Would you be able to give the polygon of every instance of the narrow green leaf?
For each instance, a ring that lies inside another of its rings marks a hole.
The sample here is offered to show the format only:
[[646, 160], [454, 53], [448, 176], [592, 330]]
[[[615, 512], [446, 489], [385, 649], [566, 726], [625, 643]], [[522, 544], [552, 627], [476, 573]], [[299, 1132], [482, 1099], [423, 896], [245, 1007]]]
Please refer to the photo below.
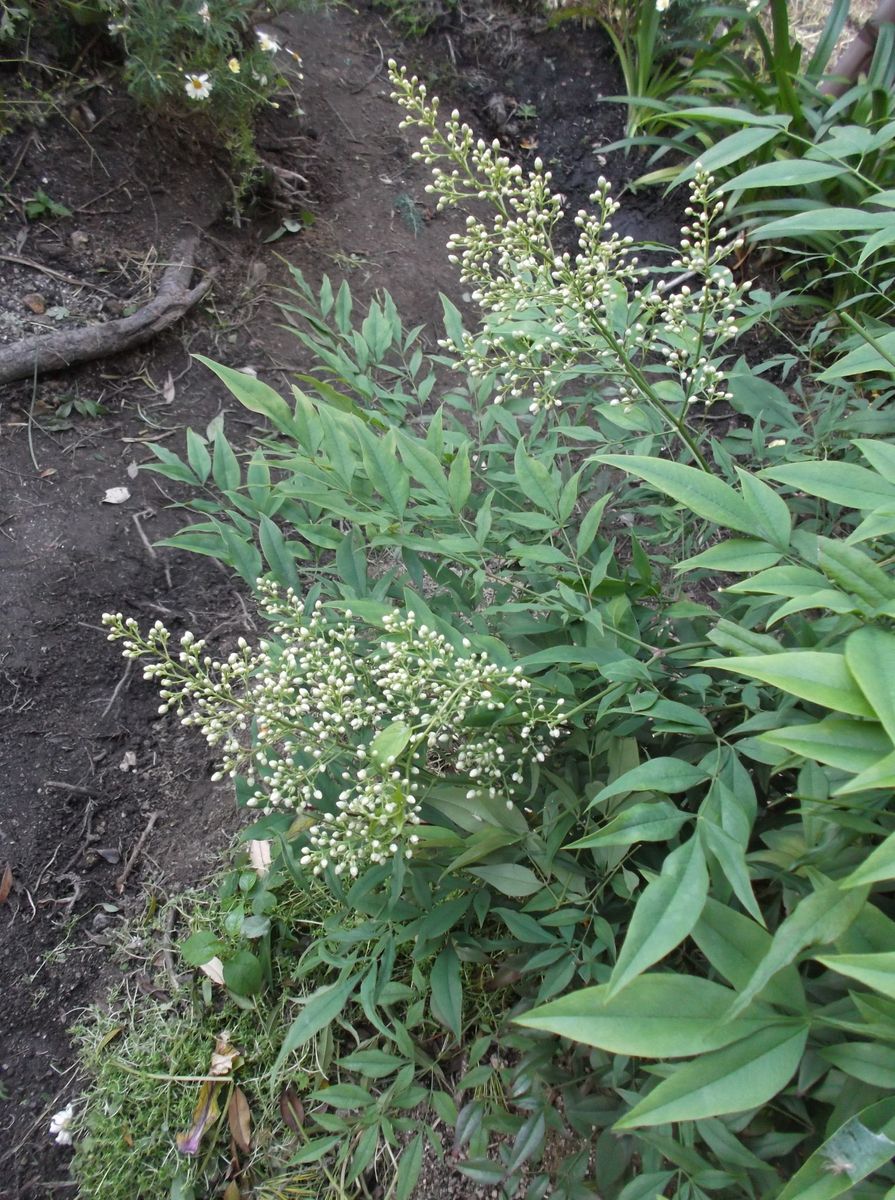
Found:
[[610, 999], [640, 974], [675, 948], [690, 932], [698, 920], [707, 896], [709, 879], [703, 852], [698, 838], [694, 837], [667, 857], [660, 877], [646, 887], [636, 904], [624, 943], [620, 951], [608, 985]]
[[801, 159], [783, 159], [751, 168], [720, 185], [719, 191], [730, 191], [744, 189], [771, 187], [789, 188], [833, 178], [843, 173], [845, 169], [841, 164], [822, 163]]
[[543, 884], [531, 869], [521, 864], [506, 863], [469, 868], [469, 873], [476, 876], [503, 894], [517, 898], [528, 896], [540, 890]]
[[379, 731], [370, 743], [368, 749], [368, 753], [373, 762], [380, 767], [390, 767], [402, 753], [408, 744], [412, 733], [411, 727], [402, 721], [396, 721]]
[[685, 1064], [658, 1085], [615, 1124], [614, 1129], [628, 1129], [708, 1118], [758, 1107], [766, 1103], [786, 1087], [798, 1068], [807, 1039], [808, 1026], [800, 1023], [780, 1025], [758, 1031], [737, 1042]]
[[[771, 935], [753, 920], [713, 899], [707, 899], [701, 916], [691, 935], [698, 948], [712, 966], [738, 991], [745, 986], [769, 951], [772, 943]], [[771, 978], [759, 997], [763, 1001], [791, 1010], [802, 1011], [805, 1005], [804, 991], [796, 967], [789, 965]]]
[[217, 486], [223, 491], [234, 491], [239, 488], [241, 481], [241, 472], [238, 460], [222, 431], [214, 438], [212, 475]]
[[288, 435], [295, 435], [295, 428], [292, 411], [286, 401], [276, 392], [261, 380], [242, 372], [215, 362], [201, 355], [193, 355], [197, 360], [201, 362], [220, 378], [238, 401], [246, 408], [267, 417], [276, 428]]
[[527, 455], [522, 440], [517, 445], [514, 460], [516, 481], [521, 491], [537, 508], [558, 518], [559, 489], [557, 484], [544, 464], [538, 460]]
[[455, 456], [450, 469], [448, 481], [448, 487], [449, 501], [453, 512], [457, 514], [461, 513], [471, 495], [471, 470], [469, 454], [469, 442], [464, 441], [461, 445]]
[[576, 539], [576, 556], [580, 558], [589, 550], [595, 538], [607, 504], [610, 498], [609, 492], [591, 506], [582, 521]]
[[877, 473], [859, 465], [828, 460], [791, 463], [784, 466], [765, 469], [762, 474], [809, 494], [843, 506], [869, 512], [884, 503], [895, 501], [895, 485]]
[[[895, 1089], [895, 1049], [873, 1042], [853, 1041], [824, 1047], [819, 1052], [821, 1057], [846, 1074], [872, 1086], [891, 1090]], [[891, 1149], [895, 1154], [895, 1142]]]
[[854, 632], [846, 639], [844, 652], [847, 666], [891, 741], [895, 743], [895, 695], [892, 684], [895, 679], [895, 634], [882, 629], [867, 626]]
[[755, 519], [755, 534], [782, 551], [788, 550], [791, 535], [792, 519], [788, 506], [784, 499], [759, 478], [736, 467], [745, 504]]
[[607, 984], [581, 990], [551, 1001], [513, 1019], [515, 1024], [552, 1033], [615, 1054], [658, 1059], [688, 1057], [712, 1051], [736, 1041], [768, 1025], [772, 1015], [753, 1011], [733, 1021], [725, 1020], [736, 992], [700, 977], [665, 973], [646, 973], [631, 981], [622, 993], [611, 998]]
[[399, 1159], [395, 1175], [395, 1183], [394, 1200], [410, 1200], [414, 1193], [421, 1171], [424, 1145], [422, 1133], [418, 1133], [403, 1150]]
[[459, 958], [452, 945], [448, 945], [437, 957], [432, 967], [429, 984], [430, 988], [430, 1006], [433, 1017], [452, 1032], [459, 1043], [462, 1030], [462, 1001], [463, 997]]
[[820, 651], [798, 650], [760, 656], [745, 656], [728, 659], [704, 660], [694, 665], [702, 667], [711, 667], [756, 679], [803, 699], [841, 713], [872, 718], [874, 713], [848, 669], [843, 655]]
[[668, 794], [682, 793], [706, 781], [710, 776], [704, 768], [695, 766], [681, 759], [666, 757], [656, 757], [626, 772], [600, 791], [588, 807], [593, 807], [616, 795], [630, 792], [655, 791]]
[[693, 818], [690, 814], [682, 813], [668, 801], [658, 801], [651, 803], [637, 803], [620, 813], [599, 830], [566, 846], [570, 850], [610, 846], [624, 846], [639, 842], [667, 841], [674, 837], [685, 823]]
[[895, 878], [895, 833], [891, 833], [864, 861], [864, 862], [843, 879], [839, 881], [839, 886], [845, 890]]
[[600, 461], [643, 479], [688, 508], [695, 514], [721, 526], [751, 535], [755, 533], [755, 519], [742, 497], [731, 487], [707, 472], [678, 463], [657, 458], [633, 455], [597, 455]]
[[734, 573], [751, 573], [773, 567], [781, 559], [781, 552], [761, 541], [753, 539], [730, 538], [696, 555], [675, 564], [674, 569], [678, 571], [701, 569]]
[[859, 773], [869, 768], [885, 755], [893, 751], [892, 743], [878, 724], [870, 722], [828, 716], [820, 721], [774, 729], [760, 735], [760, 740], [784, 747], [789, 751], [848, 772]]
[[277, 582], [283, 587], [292, 588], [298, 595], [302, 591], [293, 556], [290, 552], [280, 529], [269, 517], [262, 515], [259, 522], [259, 540], [265, 557]]
[[326, 1026], [336, 1019], [345, 1007], [360, 981], [360, 975], [350, 975], [334, 984], [319, 988], [307, 998], [298, 1016], [289, 1028], [271, 1072], [271, 1079], [276, 1080], [291, 1053], [305, 1044]]
[[188, 461], [198, 480], [202, 483], [206, 481], [211, 471], [212, 461], [204, 440], [193, 429], [188, 429], [186, 434]]
[[773, 936], [770, 947], [743, 988], [731, 1010], [732, 1017], [744, 1011], [779, 970], [793, 962], [800, 953], [810, 946], [830, 944], [840, 937], [856, 918], [863, 907], [867, 896], [866, 888], [843, 891], [834, 883], [826, 883], [798, 903], [793, 911], [780, 925]]
[[895, 1098], [887, 1098], [865, 1108], [844, 1122], [810, 1156], [779, 1194], [777, 1200], [833, 1200], [849, 1192], [866, 1177], [886, 1165], [895, 1152]]
[[826, 967], [838, 973], [855, 980], [895, 1001], [895, 951], [878, 953], [817, 955], [816, 960]]

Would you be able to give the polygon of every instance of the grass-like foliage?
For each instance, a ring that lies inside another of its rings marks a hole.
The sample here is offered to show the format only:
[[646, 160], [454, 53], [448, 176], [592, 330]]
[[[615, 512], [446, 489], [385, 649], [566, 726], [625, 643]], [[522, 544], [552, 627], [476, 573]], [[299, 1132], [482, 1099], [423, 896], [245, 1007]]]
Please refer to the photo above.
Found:
[[[493, 221], [473, 217], [453, 249], [483, 311], [481, 328], [468, 331], [447, 301], [445, 352], [430, 356], [384, 295], [356, 318], [348, 285], [312, 290], [299, 275], [287, 312], [319, 364], [287, 400], [256, 378], [211, 363], [238, 403], [270, 423], [247, 461], [234, 453], [221, 423], [188, 434], [185, 457], [158, 445], [153, 470], [182, 485], [190, 523], [167, 543], [222, 560], [252, 587], [268, 626], [258, 643], [220, 651], [112, 616], [109, 628], [160, 685], [163, 705], [206, 734], [257, 820], [244, 835], [257, 866], [237, 874], [218, 917], [182, 944], [185, 959], [219, 978], [196, 997], [203, 1022], [225, 1001], [253, 1008], [277, 1047], [265, 1084], [302, 1102], [306, 1133], [324, 1193], [411, 1197], [424, 1155], [447, 1150], [432, 1114], [454, 1126], [449, 1148], [460, 1173], [506, 1196], [753, 1200], [891, 1196], [895, 1139], [895, 927], [888, 898], [895, 872], [895, 718], [889, 686], [895, 666], [895, 500], [891, 371], [877, 350], [866, 392], [835, 378], [817, 381], [799, 349], [775, 364], [805, 377], [787, 392], [718, 349], [773, 307], [768, 297], [746, 300], [727, 263], [711, 179], [700, 176], [678, 263], [649, 277], [609, 229], [612, 204], [602, 183], [578, 221], [579, 255], [554, 248], [562, 205], [541, 168], [526, 176], [452, 117], [443, 126], [420, 84], [393, 69], [393, 83], [446, 205], [470, 195], [493, 205]], [[246, 1193], [290, 1167], [238, 1147], [219, 1184]], [[696, 399], [726, 397], [749, 421], [714, 441]], [[311, 939], [289, 906], [310, 889], [331, 905]], [[110, 1084], [100, 1079], [87, 1104], [95, 1112]], [[296, 1010], [292, 980], [313, 984]]]

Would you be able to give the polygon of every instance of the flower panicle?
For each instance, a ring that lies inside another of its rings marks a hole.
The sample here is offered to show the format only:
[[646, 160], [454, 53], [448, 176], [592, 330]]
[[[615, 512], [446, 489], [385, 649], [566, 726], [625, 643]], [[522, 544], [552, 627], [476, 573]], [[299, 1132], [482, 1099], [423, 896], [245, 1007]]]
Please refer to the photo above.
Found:
[[[519, 668], [499, 665], [462, 638], [452, 640], [410, 611], [387, 612], [377, 627], [359, 619], [348, 609], [336, 615], [318, 601], [309, 611], [297, 593], [260, 582], [261, 611], [272, 633], [254, 649], [241, 637], [229, 655], [211, 656], [204, 640], [185, 632], [177, 642], [159, 620], [143, 636], [136, 621], [119, 613], [103, 616], [110, 640], [121, 641], [125, 657], [148, 659], [143, 677], [159, 684], [162, 714], [174, 710], [185, 725], [196, 727], [221, 756], [214, 778], [244, 776], [251, 790], [247, 806], [265, 811], [292, 810], [309, 816], [302, 864], [317, 874], [329, 868], [355, 877], [364, 864], [384, 862], [398, 854], [412, 856], [419, 837], [414, 832], [428, 791], [447, 775], [463, 784], [470, 807], [504, 801], [510, 808], [532, 762], [544, 761], [551, 741], [564, 732], [563, 703], [537, 693]], [[383, 757], [380, 740], [389, 731], [400, 730], [399, 749]]]

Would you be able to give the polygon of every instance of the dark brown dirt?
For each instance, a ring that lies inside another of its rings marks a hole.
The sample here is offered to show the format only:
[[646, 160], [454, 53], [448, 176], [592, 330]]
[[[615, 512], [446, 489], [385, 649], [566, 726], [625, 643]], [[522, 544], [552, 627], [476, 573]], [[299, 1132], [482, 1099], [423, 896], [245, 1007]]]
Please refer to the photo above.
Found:
[[[67, 1029], [82, 1006], [101, 997], [119, 973], [109, 947], [121, 922], [144, 911], [151, 897], [194, 883], [208, 872], [236, 824], [231, 797], [210, 783], [211, 763], [204, 744], [158, 713], [152, 690], [103, 638], [100, 615], [109, 608], [226, 638], [252, 621], [239, 584], [209, 561], [149, 546], [180, 525], [171, 484], [133, 468], [149, 460], [149, 440], [178, 448], [187, 424], [201, 429], [223, 408], [234, 441], [249, 445], [253, 425], [190, 354], [200, 351], [235, 366], [251, 365], [277, 386], [307, 363], [295, 338], [279, 329], [272, 289], [287, 278], [283, 257], [318, 282], [323, 273], [348, 280], [360, 300], [387, 286], [409, 324], [424, 321], [433, 340], [438, 334], [439, 289], [459, 297], [443, 244], [459, 216], [431, 218], [424, 190], [425, 173], [410, 162], [411, 142], [398, 131], [383, 61], [403, 52], [379, 15], [342, 9], [279, 19], [283, 32], [304, 57], [303, 116], [282, 110], [265, 120], [260, 139], [265, 155], [309, 178], [309, 190], [293, 206], [315, 214], [302, 233], [266, 243], [285, 214], [264, 210], [238, 228], [224, 219], [231, 185], [201, 140], [145, 117], [106, 81], [79, 93], [91, 119], [65, 108], [35, 131], [19, 130], [0, 149], [0, 177], [15, 203], [0, 227], [0, 252], [38, 265], [4, 263], [0, 293], [0, 341], [24, 335], [40, 324], [107, 318], [145, 299], [185, 222], [204, 230], [198, 269], [219, 272], [213, 292], [182, 324], [139, 352], [5, 390], [0, 397], [0, 866], [10, 865], [13, 889], [0, 905], [0, 948], [5, 966], [0, 1064], [0, 1197], [20, 1200], [73, 1195], [66, 1177], [67, 1152], [51, 1146], [48, 1116], [76, 1094]], [[621, 87], [606, 46], [596, 33], [568, 25], [552, 32], [503, 9], [477, 8], [403, 51], [490, 136], [499, 136], [524, 159], [539, 154], [554, 167], [557, 185], [580, 203], [606, 165], [601, 148], [621, 133], [624, 110], [601, 100]], [[21, 202], [40, 188], [74, 214], [25, 222]], [[631, 231], [667, 234], [662, 203], [639, 199]], [[154, 813], [155, 825], [121, 892], [115, 886], [125, 861]], [[429, 1197], [474, 1195], [438, 1172], [427, 1176]], [[395, 206], [406, 195], [426, 218], [420, 231], [411, 231]], [[102, 502], [112, 487], [127, 487], [131, 497], [120, 506]], [[80, 416], [71, 402], [101, 405], [99, 416]], [[43, 314], [24, 297], [42, 297]], [[625, 178], [637, 164], [620, 162]]]

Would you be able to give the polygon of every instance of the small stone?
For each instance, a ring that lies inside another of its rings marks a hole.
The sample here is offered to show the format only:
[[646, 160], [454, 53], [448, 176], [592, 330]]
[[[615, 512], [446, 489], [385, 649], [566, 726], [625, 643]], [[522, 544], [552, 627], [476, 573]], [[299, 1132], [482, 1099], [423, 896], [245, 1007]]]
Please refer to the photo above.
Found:
[[75, 230], [70, 235], [70, 244], [72, 249], [77, 252], [83, 252], [87, 247], [90, 240], [89, 236], [85, 231], [79, 230]]
[[22, 298], [22, 303], [32, 312], [38, 315], [42, 315], [46, 312], [47, 304], [46, 300], [42, 294], [35, 292], [26, 294]]

